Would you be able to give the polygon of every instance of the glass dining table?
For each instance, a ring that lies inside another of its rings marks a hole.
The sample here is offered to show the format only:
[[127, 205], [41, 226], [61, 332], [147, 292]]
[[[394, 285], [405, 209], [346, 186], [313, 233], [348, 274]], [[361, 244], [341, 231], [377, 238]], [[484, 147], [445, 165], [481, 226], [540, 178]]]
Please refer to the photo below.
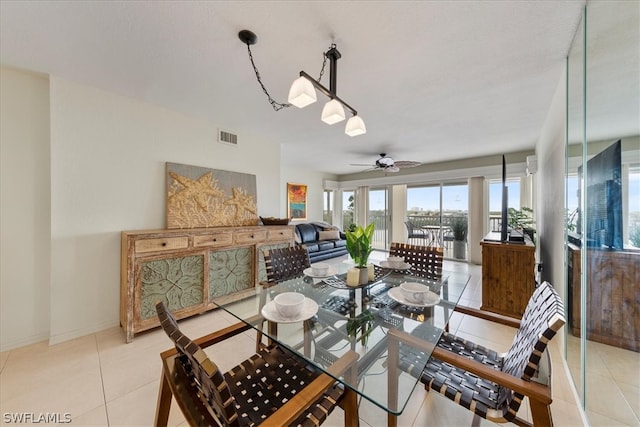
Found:
[[[420, 374], [430, 356], [423, 345], [418, 358], [415, 349], [408, 349], [406, 344], [400, 345], [389, 337], [405, 336], [435, 345], [439, 339], [470, 278], [465, 272], [443, 271], [441, 276], [433, 280], [412, 275], [409, 265], [403, 271], [376, 266], [373, 278], [366, 285], [350, 286], [346, 283], [346, 271], [354, 265], [346, 263], [332, 265], [327, 277], [315, 277], [310, 269], [304, 270], [307, 274], [275, 284], [263, 284], [247, 291], [239, 299], [217, 298], [213, 302], [223, 310], [259, 331], [271, 342], [275, 342], [302, 357], [313, 367], [330, 375], [343, 384], [351, 402], [344, 406], [346, 425], [358, 425], [358, 406], [355, 399], [362, 397], [388, 413], [389, 424], [395, 424], [395, 416], [402, 413], [419, 379]], [[295, 292], [303, 294], [305, 298], [300, 314], [292, 318], [281, 317], [272, 299], [282, 292]], [[428, 298], [418, 303], [409, 301], [399, 286], [408, 281], [429, 286]], [[357, 353], [357, 361], [345, 374], [338, 376], [332, 375], [329, 367], [348, 351]]]

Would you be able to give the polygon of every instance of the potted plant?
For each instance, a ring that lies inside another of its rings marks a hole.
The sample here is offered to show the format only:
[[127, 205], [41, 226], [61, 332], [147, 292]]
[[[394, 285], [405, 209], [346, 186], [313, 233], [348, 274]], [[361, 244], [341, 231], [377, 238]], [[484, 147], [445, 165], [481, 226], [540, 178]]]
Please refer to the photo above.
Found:
[[534, 237], [535, 233], [535, 225], [533, 217], [533, 210], [527, 207], [523, 207], [519, 210], [509, 207], [508, 214], [508, 226], [514, 230], [518, 230], [528, 235], [531, 241], [535, 243]]
[[468, 229], [467, 217], [453, 217], [451, 220], [450, 225], [453, 237], [453, 252], [454, 258], [459, 259], [465, 259], [466, 241]]
[[346, 244], [347, 250], [356, 265], [356, 267], [360, 269], [360, 284], [364, 284], [368, 282], [368, 273], [367, 264], [369, 256], [372, 251], [372, 242], [374, 230], [374, 223], [370, 223], [365, 229], [357, 225], [353, 231], [348, 230], [345, 232], [346, 238]]

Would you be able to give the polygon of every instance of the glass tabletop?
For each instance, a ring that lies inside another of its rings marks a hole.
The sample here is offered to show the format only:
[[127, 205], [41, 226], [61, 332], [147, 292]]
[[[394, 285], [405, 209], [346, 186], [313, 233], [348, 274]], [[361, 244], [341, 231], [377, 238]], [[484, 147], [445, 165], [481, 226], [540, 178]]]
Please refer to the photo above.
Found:
[[[401, 414], [430, 355], [400, 345], [398, 357], [389, 357], [389, 330], [410, 335], [434, 344], [438, 341], [470, 278], [467, 273], [443, 271], [440, 280], [431, 280], [414, 276], [410, 272], [376, 268], [376, 278], [366, 285], [353, 288], [346, 285], [346, 271], [349, 265], [337, 267], [338, 274], [325, 278], [302, 276], [267, 287], [259, 286], [251, 290], [240, 300], [231, 301], [222, 297], [214, 300], [215, 304], [238, 319], [262, 330], [267, 337], [296, 353], [317, 368], [324, 371], [343, 354], [352, 349], [359, 357], [356, 366], [338, 380], [379, 407], [393, 414]], [[301, 314], [291, 318], [283, 318], [276, 310], [273, 299], [282, 292], [296, 292], [306, 297]], [[425, 304], [408, 301], [398, 286], [406, 282], [414, 282], [426, 285], [432, 293]], [[263, 318], [270, 322], [270, 327], [263, 327]], [[395, 366], [388, 366], [392, 360]]]

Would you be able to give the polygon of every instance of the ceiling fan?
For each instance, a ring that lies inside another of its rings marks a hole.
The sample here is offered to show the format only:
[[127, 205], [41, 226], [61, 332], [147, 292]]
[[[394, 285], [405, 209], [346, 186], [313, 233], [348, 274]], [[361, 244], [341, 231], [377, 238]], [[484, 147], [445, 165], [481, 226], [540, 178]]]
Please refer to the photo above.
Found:
[[391, 157], [386, 155], [386, 153], [380, 153], [380, 158], [375, 161], [375, 164], [351, 164], [351, 166], [366, 166], [371, 168], [367, 170], [382, 170], [385, 172], [393, 172], [391, 173], [399, 172], [400, 169], [405, 168], [415, 167], [421, 165], [421, 162], [411, 161], [396, 161]]

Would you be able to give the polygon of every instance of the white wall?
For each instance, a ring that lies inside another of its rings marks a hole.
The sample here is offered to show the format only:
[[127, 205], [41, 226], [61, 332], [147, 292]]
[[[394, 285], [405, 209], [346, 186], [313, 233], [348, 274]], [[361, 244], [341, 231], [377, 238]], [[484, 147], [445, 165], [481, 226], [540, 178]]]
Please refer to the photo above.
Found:
[[[47, 337], [54, 343], [117, 325], [119, 317], [120, 232], [124, 230], [165, 228], [165, 161], [253, 174], [257, 176], [258, 209], [261, 216], [279, 216], [285, 203], [281, 190], [279, 145], [242, 131], [238, 147], [216, 143], [217, 128], [225, 125], [197, 118], [189, 117], [135, 100], [54, 77], [50, 77], [50, 94], [44, 89], [28, 108], [42, 111], [37, 124], [47, 130], [27, 143], [9, 143], [23, 133], [33, 132], [28, 117], [5, 130], [4, 122], [25, 109], [21, 101], [34, 88], [19, 86], [25, 72], [7, 74], [3, 69], [2, 92], [2, 220], [2, 326], [1, 349], [5, 350]], [[51, 223], [36, 224], [38, 229], [46, 228], [45, 237], [35, 241], [26, 231], [35, 233], [32, 211], [44, 215]], [[25, 241], [22, 253], [27, 258], [13, 265], [18, 229]], [[38, 251], [51, 246], [51, 271], [39, 262]], [[10, 188], [23, 175], [28, 175], [22, 196]], [[16, 212], [15, 202], [21, 202], [18, 195], [28, 201], [27, 209]], [[37, 211], [39, 204], [50, 197], [52, 210]], [[23, 313], [8, 324], [3, 319], [14, 313]], [[4, 334], [9, 327], [16, 329], [15, 334]], [[47, 329], [43, 329], [42, 316], [47, 317]], [[51, 171], [44, 167], [49, 165], [49, 138]], [[20, 284], [10, 285], [19, 276]], [[4, 168], [10, 161], [13, 169]], [[48, 117], [52, 128], [48, 134]]]
[[0, 323], [1, 349], [10, 346], [14, 347], [47, 339], [49, 335], [50, 226], [49, 168], [49, 82], [48, 77], [0, 67], [0, 237]]
[[540, 279], [551, 282], [565, 302], [565, 253], [564, 249], [565, 183], [566, 93], [566, 81], [563, 73], [553, 98], [536, 147], [538, 161], [537, 184], [537, 213], [538, 247], [543, 269]]

